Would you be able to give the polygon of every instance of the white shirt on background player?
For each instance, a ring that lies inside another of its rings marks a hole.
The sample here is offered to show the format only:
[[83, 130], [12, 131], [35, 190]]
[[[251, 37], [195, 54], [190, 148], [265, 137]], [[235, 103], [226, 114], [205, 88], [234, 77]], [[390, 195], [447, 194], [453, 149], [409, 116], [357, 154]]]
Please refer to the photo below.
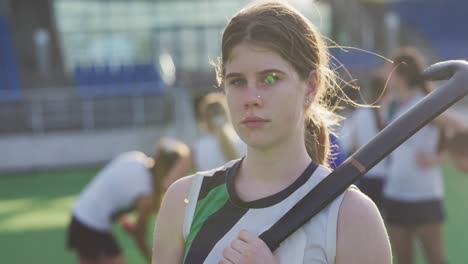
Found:
[[[384, 190], [384, 196], [390, 199], [402, 201], [415, 201], [441, 199], [443, 196], [443, 181], [441, 167], [437, 166], [426, 168], [419, 167], [416, 161], [416, 156], [422, 152], [424, 153], [437, 154], [437, 150], [439, 138], [439, 128], [432, 125], [427, 125], [391, 153], [391, 163], [389, 169], [387, 181]], [[419, 93], [398, 109], [396, 113], [397, 117], [403, 114], [424, 97], [424, 93]]]
[[[357, 108], [349, 118], [345, 120], [344, 126], [341, 132], [342, 135], [341, 140], [347, 151], [349, 153], [352, 148], [360, 148], [369, 142], [380, 132], [376, 123], [374, 111], [372, 108]], [[388, 168], [387, 163], [387, 159], [384, 159], [376, 165], [363, 176], [367, 178], [382, 178], [386, 175]], [[381, 108], [381, 115], [385, 117], [387, 111], [383, 108]], [[385, 118], [383, 118], [383, 119], [385, 123]]]
[[131, 207], [137, 198], [143, 196], [147, 196], [152, 194], [152, 176], [147, 164], [147, 158], [145, 154], [135, 151], [121, 154], [113, 160], [98, 173], [80, 194], [72, 210], [74, 216], [82, 223], [94, 229], [102, 231], [111, 231], [112, 227], [112, 215], [120, 211]]

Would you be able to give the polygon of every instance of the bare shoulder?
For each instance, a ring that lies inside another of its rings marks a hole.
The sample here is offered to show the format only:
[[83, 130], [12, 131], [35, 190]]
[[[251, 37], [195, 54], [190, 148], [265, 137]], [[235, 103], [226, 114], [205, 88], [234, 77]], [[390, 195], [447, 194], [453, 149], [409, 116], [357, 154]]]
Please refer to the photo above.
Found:
[[[176, 204], [179, 199], [176, 198], [180, 198], [185, 198], [189, 191], [192, 184], [193, 179], [194, 175], [190, 175], [192, 176], [183, 177], [177, 180], [173, 183], [170, 186], [164, 195], [163, 204], [165, 200], [167, 202], [172, 202], [172, 201], [174, 197]], [[183, 199], [182, 200], [182, 205], [183, 203]]]
[[382, 218], [376, 206], [371, 199], [356, 189], [351, 188], [346, 191], [340, 207], [338, 216], [337, 237], [336, 263], [383, 263], [391, 263], [391, 251], [388, 236]]
[[187, 176], [178, 180], [171, 185], [164, 196], [160, 211], [157, 217], [154, 235], [153, 252], [153, 263], [181, 263], [182, 261], [184, 247], [183, 228], [185, 209], [185, 201], [184, 201], [188, 194], [193, 180], [193, 176]]
[[348, 220], [352, 220], [356, 218], [356, 220], [362, 221], [362, 216], [367, 216], [365, 217], [373, 222], [376, 220], [381, 220], [380, 214], [376, 206], [372, 200], [360, 191], [354, 188], [350, 188], [345, 192], [342, 204], [341, 202], [339, 217], [343, 217]]
[[191, 176], [183, 177], [179, 179], [170, 185], [164, 196], [161, 207], [158, 217], [162, 220], [165, 218], [174, 219], [183, 219], [185, 208], [185, 200], [190, 190], [194, 175]]

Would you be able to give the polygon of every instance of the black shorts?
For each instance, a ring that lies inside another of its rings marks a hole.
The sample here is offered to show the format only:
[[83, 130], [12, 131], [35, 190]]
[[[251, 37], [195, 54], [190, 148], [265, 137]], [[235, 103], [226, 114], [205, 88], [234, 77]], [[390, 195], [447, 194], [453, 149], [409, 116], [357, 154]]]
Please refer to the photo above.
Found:
[[76, 251], [82, 257], [88, 259], [96, 259], [103, 256], [112, 257], [116, 256], [121, 255], [121, 251], [116, 240], [112, 234], [108, 232], [104, 232], [92, 229], [86, 226], [73, 216], [70, 224], [68, 228], [68, 233], [67, 244], [68, 248]]
[[372, 200], [376, 204], [379, 209], [380, 211], [381, 209], [383, 198], [383, 189], [384, 179], [382, 178], [361, 178], [358, 183], [357, 187]]
[[383, 205], [384, 215], [386, 222], [390, 225], [414, 225], [429, 224], [444, 223], [446, 216], [445, 209], [442, 200], [433, 200], [412, 202], [404, 201], [398, 201], [387, 199], [385, 199]]

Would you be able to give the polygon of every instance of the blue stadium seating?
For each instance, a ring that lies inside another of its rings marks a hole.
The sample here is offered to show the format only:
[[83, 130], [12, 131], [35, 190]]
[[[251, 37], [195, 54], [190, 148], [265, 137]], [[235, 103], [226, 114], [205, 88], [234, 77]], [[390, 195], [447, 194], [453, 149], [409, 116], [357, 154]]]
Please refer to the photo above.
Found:
[[336, 48], [330, 48], [330, 64], [333, 69], [343, 70], [342, 65], [348, 70], [353, 71], [363, 71], [375, 68], [382, 64], [384, 61], [379, 55], [375, 54], [371, 51], [352, 49], [342, 48], [344, 49]]
[[148, 94], [164, 94], [166, 86], [153, 63], [140, 63], [140, 64], [124, 65], [113, 67], [106, 65], [79, 66], [75, 68], [74, 73], [75, 84], [77, 85], [79, 95], [83, 97], [96, 97], [119, 96], [126, 96]]
[[11, 34], [9, 28], [6, 18], [0, 16], [0, 102], [11, 101], [16, 101], [21, 99], [22, 95], [20, 76], [18, 67], [15, 55], [15, 51], [12, 44]]
[[441, 59], [468, 59], [468, 31], [466, 27], [468, 19], [466, 15], [468, 8], [468, 1], [460, 0], [413, 0], [409, 1], [396, 1], [393, 5], [393, 9], [400, 17], [402, 24], [411, 26], [419, 30], [429, 41]]

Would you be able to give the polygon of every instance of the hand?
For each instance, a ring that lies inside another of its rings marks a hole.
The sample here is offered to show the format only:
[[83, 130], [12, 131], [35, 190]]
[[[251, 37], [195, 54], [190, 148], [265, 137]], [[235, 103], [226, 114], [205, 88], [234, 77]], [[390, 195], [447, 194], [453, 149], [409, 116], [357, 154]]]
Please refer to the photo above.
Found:
[[212, 125], [214, 130], [217, 131], [221, 131], [227, 122], [227, 120], [225, 116], [221, 115], [218, 115], [214, 117], [213, 118], [211, 122]]
[[264, 241], [259, 238], [255, 235], [248, 232], [249, 231], [241, 230], [238, 236], [229, 246], [224, 249], [223, 253], [223, 257], [218, 264], [248, 264], [269, 263], [267, 264], [279, 263], [278, 259], [276, 258], [264, 242]]
[[119, 222], [122, 226], [124, 230], [125, 230], [127, 234], [133, 235], [135, 230], [134, 222], [133, 224], [126, 216], [122, 216], [119, 220]]
[[416, 154], [416, 161], [417, 165], [421, 168], [429, 168], [437, 165], [439, 162], [440, 161], [438, 156], [433, 154], [423, 153], [421, 152]]

